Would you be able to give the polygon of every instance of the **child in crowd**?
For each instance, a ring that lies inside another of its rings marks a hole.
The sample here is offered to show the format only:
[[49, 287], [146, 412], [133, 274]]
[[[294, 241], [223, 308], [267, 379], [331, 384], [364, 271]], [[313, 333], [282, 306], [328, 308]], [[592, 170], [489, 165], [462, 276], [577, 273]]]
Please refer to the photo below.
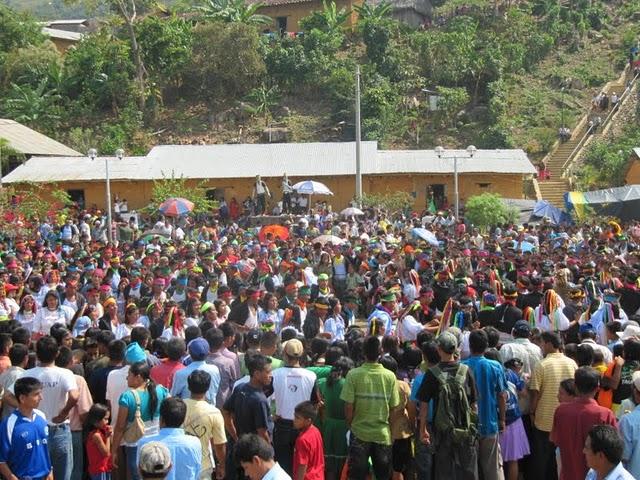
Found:
[[323, 442], [321, 434], [317, 427], [313, 425], [317, 415], [317, 411], [313, 403], [306, 401], [296, 405], [294, 412], [294, 428], [300, 432], [295, 442], [293, 464], [293, 480], [324, 480], [324, 457]]
[[85, 431], [87, 432], [86, 443], [86, 448], [88, 465], [87, 469], [91, 480], [110, 480], [112, 467], [111, 462], [111, 442], [112, 430], [109, 421], [110, 412], [108, 407], [98, 403], [93, 405], [87, 414], [85, 422]]

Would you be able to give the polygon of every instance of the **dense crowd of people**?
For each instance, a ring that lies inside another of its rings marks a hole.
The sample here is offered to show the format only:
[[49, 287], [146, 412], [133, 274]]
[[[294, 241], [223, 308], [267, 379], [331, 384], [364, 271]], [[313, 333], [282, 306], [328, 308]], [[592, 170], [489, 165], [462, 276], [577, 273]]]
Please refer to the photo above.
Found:
[[212, 217], [176, 221], [160, 219], [151, 234], [140, 237], [141, 225], [110, 244], [94, 212], [72, 211], [69, 217], [35, 224], [31, 235], [7, 237], [0, 245], [0, 387], [2, 394], [0, 433], [0, 474], [7, 479], [106, 480], [110, 478], [229, 479], [509, 479], [640, 479], [640, 223], [596, 222], [563, 226], [542, 224], [497, 225], [485, 232], [454, 218], [451, 212], [389, 213], [374, 208], [347, 219], [321, 208], [301, 217], [282, 217], [281, 225], [261, 228]]

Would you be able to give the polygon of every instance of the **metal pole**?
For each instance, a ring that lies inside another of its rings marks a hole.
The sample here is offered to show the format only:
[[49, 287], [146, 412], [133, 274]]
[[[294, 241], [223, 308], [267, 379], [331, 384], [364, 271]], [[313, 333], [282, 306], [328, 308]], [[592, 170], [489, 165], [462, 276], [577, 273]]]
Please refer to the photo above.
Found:
[[356, 204], [360, 207], [362, 196], [362, 186], [361, 163], [361, 125], [360, 102], [360, 68], [358, 64], [356, 67], [356, 89], [355, 93], [356, 95], [355, 112], [356, 120], [355, 118], [356, 150]]
[[565, 89], [566, 88], [562, 87], [561, 106], [561, 125], [564, 130], [565, 125], [564, 118], [564, 103]]
[[459, 201], [458, 178], [458, 167], [457, 156], [454, 155], [453, 159], [454, 163], [454, 185], [455, 207], [455, 218], [457, 222], [459, 215]]
[[105, 166], [106, 188], [106, 193], [107, 215], [107, 234], [109, 243], [112, 243], [112, 215], [111, 204], [110, 183], [109, 170], [108, 157], [105, 156]]

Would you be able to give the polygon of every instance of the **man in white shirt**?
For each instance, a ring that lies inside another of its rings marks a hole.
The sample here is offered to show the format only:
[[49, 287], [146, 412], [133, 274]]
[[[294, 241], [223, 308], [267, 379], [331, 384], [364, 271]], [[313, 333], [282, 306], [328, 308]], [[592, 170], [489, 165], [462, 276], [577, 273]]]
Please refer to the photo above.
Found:
[[44, 336], [38, 340], [36, 348], [37, 359], [41, 366], [23, 372], [21, 378], [28, 377], [37, 378], [43, 385], [42, 399], [38, 408], [46, 415], [49, 430], [48, 447], [55, 480], [70, 480], [73, 467], [73, 453], [69, 414], [78, 401], [79, 397], [79, 392], [74, 375], [70, 370], [57, 367], [54, 363], [59, 351], [59, 347], [55, 339], [50, 336]]
[[256, 201], [256, 215], [262, 215], [265, 213], [266, 205], [266, 198], [267, 196], [271, 197], [271, 194], [267, 185], [263, 180], [262, 182], [260, 175], [257, 175], [253, 191], [253, 197]]
[[529, 339], [531, 328], [528, 322], [524, 320], [519, 320], [514, 325], [512, 331], [512, 335], [515, 341], [504, 344], [499, 351], [501, 360], [503, 364], [512, 359], [518, 358], [523, 364], [521, 373], [527, 377], [530, 377], [538, 364], [544, 358], [540, 347], [532, 343]]
[[293, 453], [297, 432], [293, 426], [294, 412], [296, 405], [302, 402], [315, 399], [316, 393], [315, 388], [316, 374], [300, 366], [300, 359], [304, 352], [303, 344], [295, 338], [286, 342], [283, 347], [285, 366], [273, 371], [273, 387], [274, 391], [272, 397], [275, 401], [275, 417], [273, 439], [275, 457], [285, 471], [291, 475], [293, 471]]
[[285, 173], [282, 180], [282, 190], [283, 194], [282, 203], [282, 212], [286, 214], [290, 213], [292, 208], [291, 201], [291, 195], [294, 191], [292, 186], [288, 178], [286, 173]]

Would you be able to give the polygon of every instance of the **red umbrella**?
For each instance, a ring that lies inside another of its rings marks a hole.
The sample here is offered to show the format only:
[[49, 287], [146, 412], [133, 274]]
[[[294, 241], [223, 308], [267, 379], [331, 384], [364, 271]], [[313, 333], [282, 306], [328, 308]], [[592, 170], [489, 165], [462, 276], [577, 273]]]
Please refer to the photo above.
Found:
[[271, 234], [273, 240], [278, 238], [285, 241], [289, 238], [289, 231], [287, 227], [280, 225], [275, 224], [262, 227], [258, 235], [260, 242], [267, 242], [267, 238], [268, 234]]
[[159, 210], [163, 215], [176, 217], [182, 215], [184, 215], [194, 210], [194, 204], [190, 201], [186, 199], [182, 198], [169, 198], [162, 203], [159, 207]]

